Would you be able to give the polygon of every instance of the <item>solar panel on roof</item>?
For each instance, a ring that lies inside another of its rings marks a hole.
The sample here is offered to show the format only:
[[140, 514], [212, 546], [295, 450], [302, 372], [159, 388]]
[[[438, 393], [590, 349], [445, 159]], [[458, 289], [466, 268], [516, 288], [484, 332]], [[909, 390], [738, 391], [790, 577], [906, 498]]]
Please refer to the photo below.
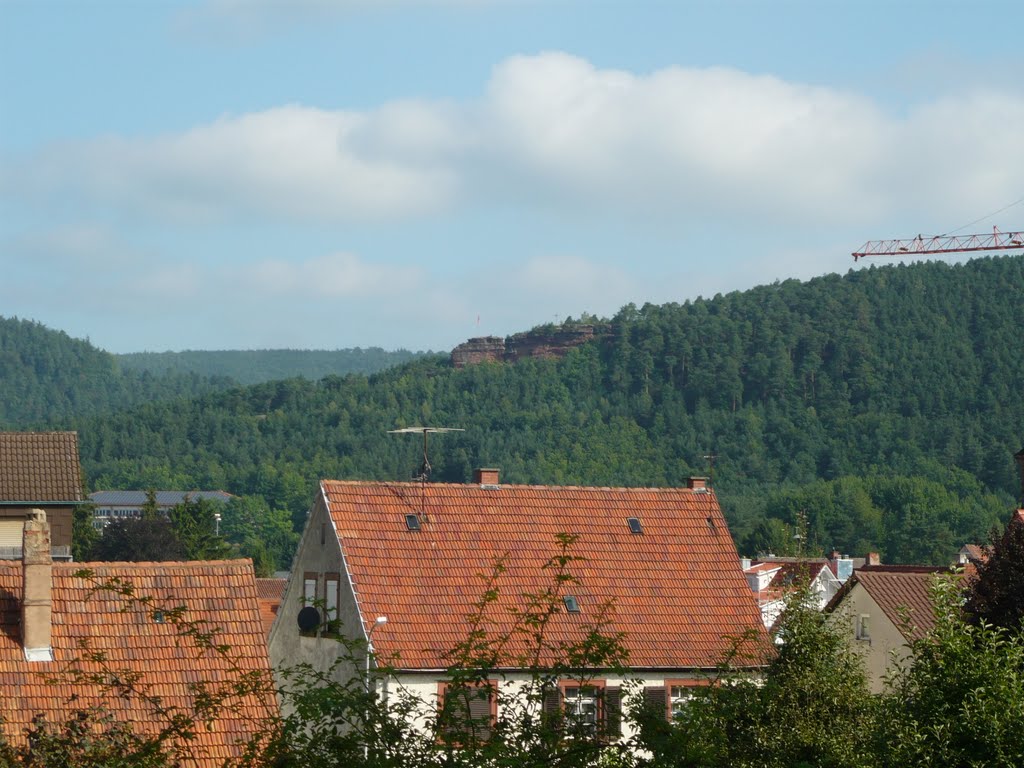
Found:
[[411, 531], [418, 531], [421, 529], [419, 516], [415, 514], [407, 514], [405, 517], [407, 528]]
[[640, 519], [635, 517], [627, 517], [627, 523], [632, 534], [641, 534], [643, 531], [642, 525]]

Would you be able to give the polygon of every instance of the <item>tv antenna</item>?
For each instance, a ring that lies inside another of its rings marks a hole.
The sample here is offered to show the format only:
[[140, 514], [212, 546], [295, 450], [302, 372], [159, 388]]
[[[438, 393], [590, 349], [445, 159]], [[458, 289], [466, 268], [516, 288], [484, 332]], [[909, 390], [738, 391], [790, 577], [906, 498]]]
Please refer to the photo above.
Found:
[[714, 484], [714, 471], [715, 461], [718, 457], [717, 453], [712, 451], [702, 455], [702, 458], [708, 461], [709, 475], [708, 485], [713, 488]]
[[462, 432], [466, 430], [459, 428], [432, 427], [416, 426], [389, 430], [389, 434], [423, 433], [423, 460], [418, 474], [413, 474], [413, 479], [425, 483], [429, 480], [432, 468], [429, 462], [428, 453], [428, 434], [433, 433]]

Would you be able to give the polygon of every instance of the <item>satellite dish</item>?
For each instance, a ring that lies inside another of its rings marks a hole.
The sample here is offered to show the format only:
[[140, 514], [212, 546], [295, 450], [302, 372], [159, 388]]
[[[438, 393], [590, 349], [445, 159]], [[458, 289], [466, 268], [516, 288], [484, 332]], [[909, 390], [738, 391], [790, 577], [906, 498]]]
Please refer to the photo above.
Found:
[[317, 629], [321, 622], [319, 611], [314, 606], [305, 606], [299, 611], [297, 619], [299, 630], [302, 632], [311, 632]]

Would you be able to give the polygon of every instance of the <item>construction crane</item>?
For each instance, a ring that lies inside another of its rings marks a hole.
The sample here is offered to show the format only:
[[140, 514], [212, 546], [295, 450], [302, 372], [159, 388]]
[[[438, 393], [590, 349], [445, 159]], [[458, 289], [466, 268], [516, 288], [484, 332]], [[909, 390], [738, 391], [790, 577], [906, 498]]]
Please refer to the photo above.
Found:
[[1001, 232], [994, 226], [991, 234], [952, 235], [937, 235], [927, 238], [920, 235], [914, 238], [868, 241], [859, 250], [852, 253], [854, 260], [869, 256], [885, 256], [918, 255], [983, 251], [1000, 251], [1024, 248], [1024, 231], [1008, 232]]

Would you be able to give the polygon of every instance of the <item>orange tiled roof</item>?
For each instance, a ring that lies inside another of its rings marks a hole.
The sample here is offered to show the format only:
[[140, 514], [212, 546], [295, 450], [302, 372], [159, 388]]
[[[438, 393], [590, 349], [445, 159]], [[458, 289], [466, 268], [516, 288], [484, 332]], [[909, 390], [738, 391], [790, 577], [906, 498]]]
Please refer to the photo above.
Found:
[[83, 500], [77, 437], [76, 432], [0, 432], [0, 501], [11, 502], [79, 502]]
[[[499, 580], [500, 597], [489, 613], [495, 636], [510, 626], [507, 608], [524, 604], [522, 596], [551, 586], [552, 573], [541, 568], [557, 552], [556, 537], [561, 532], [580, 536], [570, 553], [586, 559], [569, 567], [580, 580], [563, 591], [578, 598], [580, 614], [558, 613], [550, 624], [548, 641], [577, 641], [601, 604], [612, 599], [616, 607], [608, 632], [625, 632], [632, 667], [707, 668], [720, 663], [730, 646], [730, 638], [752, 629], [759, 642], [768, 643], [757, 605], [741, 571], [736, 549], [714, 494], [686, 489], [649, 489], [433, 484], [324, 481], [321, 488], [356, 592], [363, 621], [371, 625], [378, 615], [390, 619], [373, 634], [374, 645], [384, 658], [400, 653], [399, 666], [408, 669], [446, 668], [445, 652], [467, 636], [466, 617], [485, 589], [481, 574], [491, 574], [495, 557], [507, 554], [507, 570]], [[408, 530], [405, 515], [422, 511], [427, 514], [418, 533]], [[644, 532], [632, 535], [626, 522], [628, 517], [639, 517]]]
[[[6, 736], [16, 743], [25, 739], [25, 732], [36, 713], [45, 713], [48, 722], [61, 723], [76, 711], [99, 703], [120, 720], [130, 720], [139, 732], [153, 733], [162, 723], [139, 696], [120, 698], [90, 683], [75, 683], [59, 673], [81, 655], [77, 644], [85, 640], [91, 650], [107, 654], [107, 668], [141, 675], [140, 685], [168, 706], [189, 708], [188, 685], [201, 681], [216, 683], [237, 678], [238, 671], [270, 672], [266, 643], [256, 601], [255, 581], [250, 560], [156, 563], [54, 563], [52, 599], [52, 662], [26, 662], [20, 636], [20, 603], [22, 591], [22, 563], [0, 563], [0, 715]], [[197, 727], [194, 751], [200, 768], [213, 768], [239, 752], [234, 745], [258, 732], [261, 721], [275, 712], [276, 700], [271, 692], [231, 701], [238, 709], [224, 712], [210, 727]], [[138, 595], [152, 595], [159, 606], [187, 605], [185, 619], [206, 621], [205, 627], [218, 630], [214, 641], [231, 645], [227, 656], [200, 650], [190, 638], [181, 639], [172, 624], [155, 622], [152, 610], [136, 606], [124, 613], [125, 599], [104, 590], [88, 596], [93, 583], [73, 575], [84, 567], [93, 570], [98, 581], [115, 577], [132, 582]], [[98, 671], [94, 663], [81, 663], [84, 671]], [[60, 684], [47, 684], [45, 677], [54, 676]]]
[[[857, 570], [851, 580], [860, 584], [882, 610], [888, 619], [910, 640], [922, 638], [934, 626], [935, 618], [930, 598], [930, 587], [936, 574], [944, 572], [949, 573], [948, 569], [928, 567], [915, 567], [881, 566], [876, 569], [868, 568]], [[909, 634], [904, 631], [904, 613], [908, 614], [910, 625]]]
[[257, 578], [256, 583], [259, 608], [265, 631], [268, 636], [279, 609], [287, 583], [287, 579], [281, 578]]

